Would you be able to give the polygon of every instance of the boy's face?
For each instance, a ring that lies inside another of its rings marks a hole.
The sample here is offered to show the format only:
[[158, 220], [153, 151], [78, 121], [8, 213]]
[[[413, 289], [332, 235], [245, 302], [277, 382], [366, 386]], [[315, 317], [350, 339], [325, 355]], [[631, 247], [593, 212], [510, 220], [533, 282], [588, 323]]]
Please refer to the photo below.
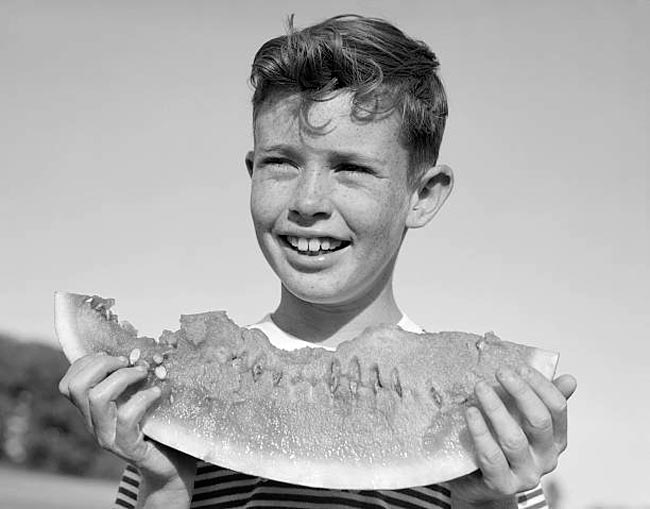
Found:
[[351, 117], [351, 94], [341, 94], [330, 100], [315, 103], [308, 112], [311, 126], [326, 126], [317, 133], [304, 128], [296, 114], [299, 96], [291, 95], [268, 101], [260, 108], [255, 124], [255, 150], [247, 155], [247, 165], [252, 178], [251, 209], [257, 238], [265, 257], [288, 291], [303, 301], [320, 304], [353, 305], [377, 294], [390, 280], [405, 229], [413, 193], [407, 184], [409, 154], [399, 141], [399, 121], [396, 115], [369, 122], [359, 122]]

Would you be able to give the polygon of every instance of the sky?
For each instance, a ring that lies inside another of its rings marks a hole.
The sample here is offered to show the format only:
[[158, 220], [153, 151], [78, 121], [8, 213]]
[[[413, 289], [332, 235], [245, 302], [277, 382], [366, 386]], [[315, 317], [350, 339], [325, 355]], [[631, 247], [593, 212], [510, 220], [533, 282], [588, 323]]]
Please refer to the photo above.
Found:
[[412, 36], [426, 41], [438, 55], [451, 111], [439, 161], [453, 167], [457, 183], [450, 199], [429, 227], [408, 234], [394, 277], [398, 302], [410, 317], [428, 330], [495, 331], [500, 337], [560, 352], [560, 371], [574, 374], [580, 385], [570, 404], [569, 447], [552, 477], [561, 485], [564, 508], [589, 508], [597, 504], [650, 505], [647, 466], [650, 450], [649, 406], [650, 306], [650, 61], [650, 3], [646, 1], [430, 1], [396, 2], [212, 1], [0, 1], [0, 331], [53, 344], [53, 291], [66, 290], [117, 298], [117, 312], [146, 334], [156, 336], [163, 328], [176, 329], [179, 314], [224, 308], [241, 325], [258, 320], [278, 303], [279, 285], [257, 248], [249, 213], [249, 182], [243, 159], [251, 144], [250, 86], [246, 83], [252, 57], [262, 42], [284, 32], [287, 15], [293, 13], [300, 27], [336, 14], [352, 12], [389, 19]]

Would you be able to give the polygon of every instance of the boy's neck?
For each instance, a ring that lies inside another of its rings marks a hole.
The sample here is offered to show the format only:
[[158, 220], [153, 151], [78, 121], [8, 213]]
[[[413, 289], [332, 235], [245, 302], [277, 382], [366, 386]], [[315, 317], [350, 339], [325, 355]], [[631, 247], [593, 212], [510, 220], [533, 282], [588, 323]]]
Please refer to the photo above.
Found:
[[277, 326], [289, 334], [303, 340], [325, 346], [334, 347], [346, 340], [352, 339], [361, 333], [367, 326], [382, 324], [397, 324], [403, 316], [397, 305], [394, 298], [391, 281], [376, 295], [367, 296], [365, 300], [341, 305], [326, 305], [310, 303], [299, 299], [282, 286], [281, 303], [271, 317]]

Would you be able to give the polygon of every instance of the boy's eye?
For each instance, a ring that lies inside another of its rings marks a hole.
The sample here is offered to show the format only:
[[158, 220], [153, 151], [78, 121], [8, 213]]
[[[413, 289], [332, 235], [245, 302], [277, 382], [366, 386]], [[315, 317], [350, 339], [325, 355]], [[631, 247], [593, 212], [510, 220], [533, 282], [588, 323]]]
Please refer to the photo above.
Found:
[[336, 171], [342, 172], [361, 175], [366, 174], [371, 175], [375, 173], [371, 169], [367, 167], [354, 164], [342, 164], [337, 166]]
[[262, 159], [261, 164], [261, 165], [266, 166], [274, 166], [291, 165], [291, 163], [286, 159], [275, 157], [270, 157]]
[[272, 171], [277, 172], [281, 172], [292, 171], [296, 169], [297, 165], [292, 161], [288, 159], [280, 157], [267, 157], [260, 160], [258, 166], [260, 168], [265, 168]]

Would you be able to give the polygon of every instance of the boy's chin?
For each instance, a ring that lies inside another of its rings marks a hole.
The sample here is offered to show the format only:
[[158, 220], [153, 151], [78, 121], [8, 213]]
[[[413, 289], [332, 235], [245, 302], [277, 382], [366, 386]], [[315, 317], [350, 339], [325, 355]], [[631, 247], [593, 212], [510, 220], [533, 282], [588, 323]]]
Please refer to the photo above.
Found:
[[307, 284], [292, 284], [289, 282], [282, 285], [287, 297], [304, 303], [322, 305], [340, 305], [346, 303], [346, 295], [342, 294], [341, 289], [337, 288], [319, 287]]

